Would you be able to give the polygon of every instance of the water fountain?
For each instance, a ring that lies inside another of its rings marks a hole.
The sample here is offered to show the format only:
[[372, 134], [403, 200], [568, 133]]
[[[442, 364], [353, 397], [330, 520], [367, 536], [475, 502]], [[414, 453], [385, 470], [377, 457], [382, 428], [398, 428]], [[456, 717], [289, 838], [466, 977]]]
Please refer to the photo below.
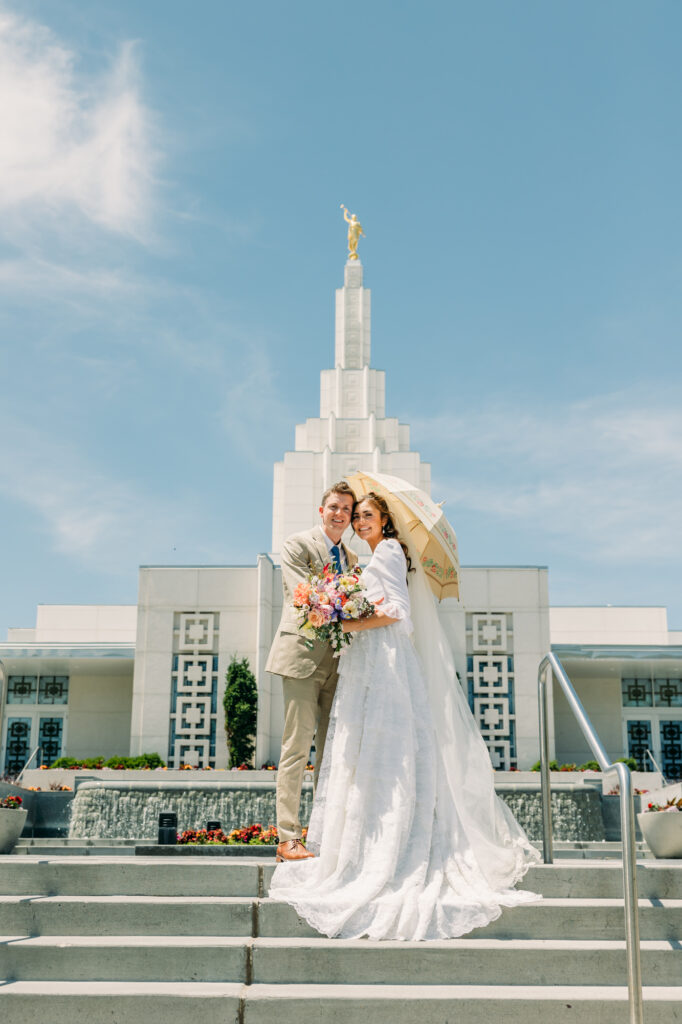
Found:
[[[203, 828], [210, 819], [220, 820], [224, 831], [257, 823], [267, 826], [276, 822], [274, 781], [266, 781], [228, 778], [217, 780], [83, 781], [78, 785], [73, 805], [69, 834], [69, 838], [106, 839], [156, 839], [159, 812], [172, 811], [177, 814], [179, 830]], [[600, 841], [605, 838], [600, 791], [596, 786], [560, 783], [553, 786], [552, 797], [554, 832], [556, 840]], [[541, 839], [541, 802], [539, 784], [535, 782], [499, 782], [496, 789], [532, 839]], [[301, 804], [301, 822], [307, 824], [312, 804], [312, 781], [305, 781]]]
[[[230, 779], [217, 781], [85, 781], [77, 785], [68, 838], [108, 839], [157, 839], [159, 812], [172, 811], [177, 814], [178, 830], [204, 828], [208, 820], [219, 820], [224, 832], [258, 822], [265, 826], [276, 823], [275, 790], [272, 782], [237, 780]], [[301, 805], [302, 822], [307, 823], [312, 805], [312, 782], [304, 783]]]

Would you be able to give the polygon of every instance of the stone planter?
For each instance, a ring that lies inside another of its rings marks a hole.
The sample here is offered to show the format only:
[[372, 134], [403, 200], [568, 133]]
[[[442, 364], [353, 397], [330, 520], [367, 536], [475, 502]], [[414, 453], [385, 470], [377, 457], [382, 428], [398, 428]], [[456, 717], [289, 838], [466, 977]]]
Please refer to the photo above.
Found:
[[637, 815], [640, 828], [645, 841], [656, 858], [682, 858], [682, 812], [645, 812]]
[[27, 816], [27, 810], [19, 808], [0, 808], [0, 854], [5, 854], [10, 853], [16, 842], [23, 830]]

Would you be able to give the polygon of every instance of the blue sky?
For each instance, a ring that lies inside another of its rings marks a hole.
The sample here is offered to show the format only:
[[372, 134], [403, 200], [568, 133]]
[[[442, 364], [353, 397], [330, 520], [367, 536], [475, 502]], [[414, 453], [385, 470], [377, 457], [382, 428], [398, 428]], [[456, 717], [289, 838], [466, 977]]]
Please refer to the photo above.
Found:
[[445, 498], [466, 564], [548, 564], [552, 603], [667, 604], [671, 626], [681, 628], [682, 390], [681, 36], [682, 5], [669, 2], [436, 2], [258, 3], [62, 0], [0, 1], [0, 374], [0, 541], [2, 548], [1, 627], [33, 624], [36, 603], [135, 603], [138, 564], [249, 564], [271, 544], [272, 463], [293, 446], [294, 424], [318, 412], [319, 371], [333, 362], [333, 290], [342, 283], [346, 236], [338, 203], [358, 213], [367, 234], [360, 251], [373, 300], [373, 365], [387, 370], [387, 412], [412, 425], [412, 444], [433, 466], [433, 497]]

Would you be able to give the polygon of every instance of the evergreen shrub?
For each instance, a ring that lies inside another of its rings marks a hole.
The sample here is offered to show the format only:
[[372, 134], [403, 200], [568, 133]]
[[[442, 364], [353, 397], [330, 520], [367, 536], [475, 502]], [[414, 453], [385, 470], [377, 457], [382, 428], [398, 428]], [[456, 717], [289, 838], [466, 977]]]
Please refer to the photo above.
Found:
[[234, 655], [226, 672], [226, 686], [223, 701], [225, 716], [225, 729], [230, 757], [230, 767], [237, 767], [244, 763], [252, 763], [255, 747], [254, 737], [256, 733], [258, 697], [256, 679], [250, 669], [248, 659], [244, 658], [240, 660]]

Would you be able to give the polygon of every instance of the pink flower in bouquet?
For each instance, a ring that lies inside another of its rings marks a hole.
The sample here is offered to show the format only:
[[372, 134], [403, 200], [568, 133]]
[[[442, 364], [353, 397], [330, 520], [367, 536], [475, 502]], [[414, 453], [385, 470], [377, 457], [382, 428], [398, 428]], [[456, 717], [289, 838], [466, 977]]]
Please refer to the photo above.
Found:
[[312, 573], [307, 581], [297, 585], [294, 592], [294, 606], [298, 612], [300, 628], [308, 646], [312, 648], [314, 640], [330, 642], [336, 657], [343, 647], [351, 642], [351, 633], [343, 633], [343, 620], [358, 619], [372, 615], [375, 606], [364, 596], [365, 587], [358, 567], [351, 573], [334, 573], [327, 565], [322, 572]]
[[318, 628], [324, 625], [327, 621], [323, 612], [318, 609], [312, 609], [308, 616], [308, 621], [313, 628]]

